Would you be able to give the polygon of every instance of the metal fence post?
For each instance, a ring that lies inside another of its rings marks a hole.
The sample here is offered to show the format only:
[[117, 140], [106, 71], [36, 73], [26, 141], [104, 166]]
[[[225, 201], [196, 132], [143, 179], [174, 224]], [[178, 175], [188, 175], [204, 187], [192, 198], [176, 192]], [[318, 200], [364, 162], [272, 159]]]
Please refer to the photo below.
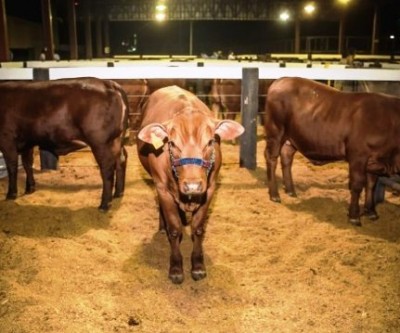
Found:
[[[57, 170], [58, 166], [58, 156], [46, 150], [40, 149], [40, 160], [41, 170]], [[33, 80], [41, 81], [45, 81], [49, 80], [49, 69], [47, 68], [33, 68]]]
[[[202, 79], [196, 79], [195, 86], [195, 93], [199, 99], [206, 103], [206, 98], [204, 86], [204, 80]], [[197, 65], [197, 67], [204, 67], [204, 62], [198, 62]]]
[[257, 124], [258, 102], [259, 72], [258, 68], [243, 68], [242, 73], [241, 98], [241, 111], [242, 125], [245, 127], [245, 131], [240, 138], [240, 167], [244, 167], [252, 170], [256, 169], [257, 161], [256, 153], [257, 143]]

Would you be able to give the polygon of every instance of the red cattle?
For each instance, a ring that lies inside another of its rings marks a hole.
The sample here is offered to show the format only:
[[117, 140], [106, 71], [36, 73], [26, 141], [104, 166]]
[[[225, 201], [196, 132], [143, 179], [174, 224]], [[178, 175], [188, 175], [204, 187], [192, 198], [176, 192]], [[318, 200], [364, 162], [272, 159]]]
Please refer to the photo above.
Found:
[[198, 280], [206, 276], [203, 258], [202, 242], [205, 234], [205, 223], [209, 206], [216, 187], [216, 182], [221, 163], [220, 140], [230, 140], [242, 134], [244, 128], [237, 122], [230, 120], [216, 120], [206, 105], [192, 93], [176, 86], [170, 86], [158, 90], [151, 95], [145, 107], [142, 128], [139, 132], [137, 148], [141, 163], [154, 180], [160, 206], [159, 225], [160, 230], [166, 230], [171, 249], [169, 276], [173, 283], [181, 283], [183, 279], [182, 258], [179, 246], [182, 238], [182, 226], [188, 224], [185, 213], [192, 213], [191, 224], [193, 245], [191, 274], [193, 279]]
[[165, 87], [169, 86], [174, 85], [178, 86], [184, 89], [186, 89], [187, 85], [187, 80], [185, 79], [146, 79], [148, 87], [148, 90], [149, 94], [150, 94], [159, 89]]
[[373, 194], [373, 189], [379, 175], [392, 175], [400, 172], [400, 99], [392, 96], [374, 93], [358, 93], [342, 92], [321, 83], [301, 78], [281, 78], [273, 83], [269, 89], [264, 120], [267, 144], [265, 154], [267, 165], [267, 177], [269, 184], [269, 194], [272, 201], [280, 202], [275, 173], [280, 152], [285, 190], [295, 197], [291, 171], [293, 156], [297, 150], [314, 163], [321, 164], [342, 160], [349, 162], [349, 187], [351, 194], [349, 210], [349, 222], [361, 226], [359, 202], [361, 192], [365, 187], [365, 200], [364, 213], [371, 219], [378, 219]]
[[0, 149], [3, 153], [9, 177], [7, 199], [15, 199], [17, 195], [17, 176], [18, 154], [21, 154], [23, 165], [26, 172], [26, 193], [32, 193], [35, 189], [35, 184], [32, 167], [33, 161], [33, 147], [38, 146], [57, 155], [63, 155], [86, 146], [90, 147], [99, 166], [103, 184], [101, 203], [99, 209], [104, 210], [108, 209], [112, 199], [112, 190], [115, 181], [115, 197], [121, 196], [124, 190], [126, 163], [127, 155], [122, 143], [128, 124], [128, 106], [125, 93], [118, 84], [112, 81], [92, 78], [73, 79], [36, 82], [6, 82], [0, 84]]
[[212, 82], [210, 96], [210, 101], [211, 107], [215, 114], [216, 115], [220, 114], [223, 119], [235, 119], [236, 115], [240, 115], [241, 105], [241, 80], [237, 79], [214, 79]]
[[[237, 115], [240, 115], [241, 109], [241, 80], [237, 79], [214, 79], [212, 82], [209, 97], [210, 104], [212, 109], [216, 115], [221, 114], [222, 118], [231, 119], [235, 119]], [[265, 102], [266, 91], [272, 82], [272, 80], [259, 80], [259, 110], [263, 109]]]
[[129, 109], [129, 114], [130, 138], [129, 142], [134, 142], [136, 139], [137, 133], [139, 129], [142, 116], [141, 107], [149, 94], [149, 88], [146, 80], [142, 79], [119, 79], [114, 81], [118, 83], [126, 93], [128, 99]]

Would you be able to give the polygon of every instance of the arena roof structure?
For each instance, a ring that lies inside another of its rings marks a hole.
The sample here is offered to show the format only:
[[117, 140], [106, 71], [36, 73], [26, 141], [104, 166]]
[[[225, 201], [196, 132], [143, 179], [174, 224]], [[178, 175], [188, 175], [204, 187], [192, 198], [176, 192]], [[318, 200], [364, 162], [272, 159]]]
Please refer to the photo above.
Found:
[[[253, 21], [253, 23], [278, 20], [280, 13], [284, 10], [288, 12], [287, 19], [295, 22], [295, 52], [298, 53], [300, 36], [300, 21], [307, 20], [303, 10], [305, 4], [310, 2], [315, 5], [318, 21], [339, 21], [339, 46], [338, 50], [340, 54], [343, 43], [344, 20], [348, 17], [357, 17], [359, 11], [366, 8], [373, 9], [373, 27], [371, 52], [375, 53], [376, 28], [379, 24], [379, 10], [390, 4], [391, 12], [398, 12], [400, 8], [400, 0], [67, 0], [0, 0], [1, 6], [0, 42], [0, 58], [5, 60], [9, 58], [6, 15], [29, 18], [42, 22], [44, 34], [44, 45], [50, 45], [48, 49], [48, 56], [52, 58], [54, 41], [52, 28], [57, 25], [52, 22], [62, 22], [64, 27], [68, 27], [71, 59], [76, 59], [78, 55], [77, 33], [78, 25], [83, 26], [86, 52], [86, 58], [93, 58], [92, 37], [96, 37], [97, 56], [102, 56], [104, 50], [109, 50], [109, 22], [116, 23], [142, 21], [155, 21], [158, 6], [164, 7], [165, 19], [169, 21], [184, 21], [189, 22], [191, 27], [193, 22], [210, 21]], [[35, 9], [40, 7], [40, 13]], [[110, 51], [104, 51], [105, 56]], [[192, 54], [192, 45], [189, 52]], [[193, 35], [190, 27], [190, 35]]]
[[[327, 20], [337, 19], [343, 11], [344, 5], [342, 0], [315, 0], [311, 1], [305, 0], [80, 0], [83, 5], [86, 3], [90, 6], [90, 12], [106, 16], [111, 21], [129, 21], [154, 20], [156, 13], [156, 5], [161, 4], [166, 6], [167, 16], [167, 20], [276, 20], [279, 16], [279, 12], [284, 9], [294, 14], [299, 13], [306, 3], [313, 3], [318, 9], [318, 16]], [[355, 8], [358, 6], [379, 6], [389, 3], [398, 3], [398, 0], [347, 0], [345, 6]]]

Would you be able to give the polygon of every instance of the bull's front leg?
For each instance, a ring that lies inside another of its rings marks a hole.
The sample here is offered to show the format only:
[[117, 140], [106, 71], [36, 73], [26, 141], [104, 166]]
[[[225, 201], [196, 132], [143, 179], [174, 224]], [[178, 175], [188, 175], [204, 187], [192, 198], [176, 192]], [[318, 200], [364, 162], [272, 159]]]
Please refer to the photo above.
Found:
[[206, 270], [204, 262], [203, 245], [206, 229], [206, 224], [207, 220], [208, 210], [216, 188], [216, 181], [218, 172], [214, 171], [210, 176], [209, 184], [206, 193], [205, 201], [193, 215], [191, 225], [191, 235], [193, 243], [193, 250], [191, 256], [191, 275], [193, 280], [197, 281], [203, 279], [207, 276]]
[[183, 266], [183, 260], [182, 255], [180, 249], [180, 245], [182, 238], [182, 232], [180, 228], [178, 229], [172, 228], [168, 228], [167, 231], [168, 239], [170, 244], [171, 252], [170, 256], [169, 279], [175, 284], [180, 284], [184, 281]]
[[7, 151], [3, 152], [3, 156], [6, 164], [8, 176], [8, 191], [6, 196], [6, 200], [13, 200], [17, 198], [18, 189], [17, 186], [18, 161], [18, 156], [17, 151], [13, 152], [5, 152]]
[[166, 232], [166, 224], [161, 207], [160, 205], [159, 210], [159, 232], [164, 233]]
[[207, 274], [205, 269], [203, 249], [203, 242], [205, 235], [205, 228], [208, 210], [209, 205], [212, 195], [210, 195], [208, 190], [207, 195], [207, 201], [193, 214], [192, 223], [192, 232], [191, 236], [193, 244], [193, 250], [191, 256], [191, 275], [193, 280], [197, 281], [205, 278]]
[[178, 208], [174, 201], [172, 196], [163, 184], [156, 184], [159, 202], [162, 213], [160, 211], [160, 218], [164, 219], [167, 235], [171, 251], [170, 256], [169, 279], [175, 284], [180, 284], [184, 281], [183, 266], [183, 258], [180, 249], [180, 245], [182, 238], [182, 226]]
[[33, 163], [34, 157], [33, 148], [28, 150], [21, 153], [21, 158], [24, 169], [26, 173], [26, 179], [25, 194], [30, 194], [35, 192], [35, 182], [33, 172]]

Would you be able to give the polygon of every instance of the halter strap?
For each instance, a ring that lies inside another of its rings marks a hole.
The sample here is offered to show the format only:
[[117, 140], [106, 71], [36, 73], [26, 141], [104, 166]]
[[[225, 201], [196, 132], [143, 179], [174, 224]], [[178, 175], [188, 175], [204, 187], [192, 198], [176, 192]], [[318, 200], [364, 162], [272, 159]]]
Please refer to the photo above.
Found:
[[209, 160], [205, 160], [200, 158], [180, 158], [176, 159], [173, 155], [171, 149], [172, 145], [170, 141], [168, 141], [169, 154], [173, 172], [177, 180], [179, 177], [178, 171], [176, 168], [180, 166], [189, 165], [197, 165], [201, 167], [203, 167], [207, 169], [207, 177], [214, 165], [215, 159], [215, 150], [213, 145], [211, 155]]
[[211, 161], [204, 160], [199, 158], [182, 158], [178, 159], [175, 159], [173, 160], [173, 164], [176, 168], [178, 166], [189, 165], [197, 165], [205, 168], [209, 168], [211, 164]]

